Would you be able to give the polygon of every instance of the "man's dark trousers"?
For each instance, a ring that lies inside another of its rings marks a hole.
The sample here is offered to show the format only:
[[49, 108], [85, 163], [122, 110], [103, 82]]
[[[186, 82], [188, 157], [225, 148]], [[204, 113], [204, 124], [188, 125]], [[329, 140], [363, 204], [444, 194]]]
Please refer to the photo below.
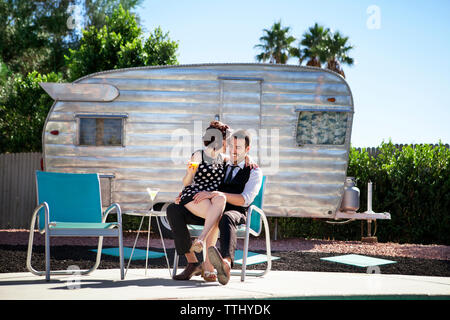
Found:
[[[167, 216], [174, 238], [175, 245], [178, 255], [183, 255], [189, 252], [192, 244], [191, 237], [187, 228], [187, 224], [204, 225], [204, 219], [194, 215], [182, 205], [171, 204], [167, 207]], [[246, 214], [235, 210], [228, 210], [225, 211], [219, 223], [220, 239], [220, 252], [223, 258], [230, 257], [233, 263], [237, 241], [236, 232], [238, 224], [245, 224], [246, 218]]]

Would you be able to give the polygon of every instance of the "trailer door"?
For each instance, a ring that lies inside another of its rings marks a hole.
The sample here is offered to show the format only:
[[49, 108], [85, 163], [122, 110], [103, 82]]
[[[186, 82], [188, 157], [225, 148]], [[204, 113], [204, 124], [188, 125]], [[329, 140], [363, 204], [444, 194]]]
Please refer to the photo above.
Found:
[[242, 129], [249, 130], [252, 136], [252, 143], [254, 147], [251, 150], [251, 155], [259, 160], [258, 152], [260, 140], [259, 135], [261, 127], [262, 89], [262, 78], [246, 77], [230, 77], [222, 76], [218, 78], [220, 82], [220, 96], [219, 113], [218, 118], [223, 122], [229, 125], [233, 130]]

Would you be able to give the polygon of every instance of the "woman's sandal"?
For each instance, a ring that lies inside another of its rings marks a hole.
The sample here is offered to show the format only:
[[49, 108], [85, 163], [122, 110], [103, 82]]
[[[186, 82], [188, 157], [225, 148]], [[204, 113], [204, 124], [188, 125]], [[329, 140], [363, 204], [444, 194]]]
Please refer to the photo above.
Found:
[[202, 268], [202, 269], [201, 275], [205, 282], [213, 282], [217, 281], [217, 275], [215, 271], [206, 271]]
[[196, 239], [193, 243], [190, 249], [190, 253], [191, 252], [201, 253], [203, 249], [203, 241], [198, 239]]

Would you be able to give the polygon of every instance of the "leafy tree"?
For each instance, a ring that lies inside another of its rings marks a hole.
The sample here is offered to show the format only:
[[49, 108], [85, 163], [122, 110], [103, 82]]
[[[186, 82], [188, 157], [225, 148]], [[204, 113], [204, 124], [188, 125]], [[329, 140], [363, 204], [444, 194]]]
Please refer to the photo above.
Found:
[[[83, 23], [83, 28], [88, 28], [89, 26], [93, 26], [100, 30], [106, 23], [106, 18], [111, 16], [113, 13], [115, 8], [122, 6], [123, 9], [127, 11], [132, 11], [132, 9], [140, 5], [143, 0], [85, 0], [83, 4], [79, 4], [84, 7], [84, 13], [85, 19]], [[139, 23], [138, 17], [136, 14], [136, 18]]]
[[106, 17], [106, 23], [100, 30], [93, 25], [83, 32], [79, 49], [75, 50], [71, 49], [69, 55], [65, 57], [68, 68], [69, 80], [72, 81], [85, 75], [100, 71], [129, 67], [152, 65], [177, 64], [176, 53], [178, 46], [177, 42], [170, 40], [168, 33], [163, 33], [160, 28], [155, 29], [148, 39], [144, 41], [143, 32], [136, 20], [134, 15], [119, 5], [119, 8], [114, 11], [111, 17]]
[[41, 136], [42, 130], [45, 120], [53, 101], [39, 85], [39, 82], [61, 82], [62, 74], [51, 73], [46, 75], [40, 75], [36, 70], [25, 77], [18, 75], [9, 78], [7, 82], [2, 88], [0, 92], [0, 153], [13, 152], [33, 152], [41, 151]]
[[178, 47], [177, 43], [173, 41], [170, 41], [168, 33], [164, 33], [160, 27], [157, 27], [150, 35], [145, 42], [144, 47], [144, 65], [174, 65], [178, 63], [176, 56], [176, 51]]
[[[105, 24], [105, 17], [110, 16], [115, 8], [121, 5], [126, 9], [130, 10], [140, 4], [143, 0], [36, 0], [32, 1], [18, 0], [1, 0], [0, 5], [0, 57], [12, 73], [19, 73], [25, 77], [30, 72], [35, 70], [43, 74], [53, 72], [65, 72], [65, 62], [64, 55], [67, 55], [69, 50], [78, 48], [81, 35], [79, 31], [92, 25], [99, 29]], [[74, 15], [74, 8], [79, 8], [74, 27], [69, 24]]]
[[68, 48], [74, 46], [77, 41], [75, 31], [68, 29], [66, 21], [69, 17], [68, 7], [75, 4], [75, 0], [57, 0], [35, 1], [11, 0], [5, 0], [0, 2], [0, 56], [11, 72], [15, 73], [19, 73], [24, 76], [29, 72], [36, 70], [42, 73], [61, 70], [64, 65], [64, 54]]
[[264, 35], [259, 38], [260, 44], [255, 45], [254, 48], [262, 49], [262, 52], [256, 56], [257, 61], [265, 61], [269, 60], [270, 63], [286, 64], [290, 54], [295, 51], [295, 48], [291, 45], [296, 39], [289, 34], [290, 30], [290, 27], [282, 27], [280, 21], [274, 23], [270, 29], [264, 29], [263, 31]]
[[[0, 153], [40, 151], [42, 147], [41, 140], [42, 129], [48, 112], [54, 102], [39, 85], [39, 82], [60, 82], [67, 79], [62, 72], [57, 73], [52, 71], [63, 71], [67, 68], [70, 81], [93, 72], [111, 69], [160, 64], [177, 64], [176, 53], [179, 44], [170, 40], [167, 33], [163, 33], [161, 28], [156, 28], [144, 42], [143, 31], [139, 26], [136, 17], [122, 7], [122, 3], [127, 7], [134, 7], [140, 0], [104, 0], [94, 1], [86, 0], [86, 4], [101, 3], [103, 9], [97, 9], [97, 13], [103, 12], [113, 4], [120, 3], [119, 8], [113, 11], [112, 15], [105, 18], [106, 25], [98, 28], [94, 25], [85, 30], [79, 44], [78, 49], [69, 47], [70, 41], [57, 25], [62, 23], [66, 29], [68, 15], [74, 13], [67, 9], [69, 5], [80, 4], [80, 0], [23, 1], [9, 0], [0, 2], [0, 12], [6, 12], [6, 15], [0, 14], [0, 23], [5, 22], [0, 29]], [[58, 7], [59, 18], [55, 20], [51, 17]], [[95, 18], [84, 23], [99, 23]], [[47, 25], [35, 26], [40, 21], [45, 21]], [[67, 53], [60, 62], [59, 55]], [[56, 52], [52, 46], [61, 51]], [[46, 7], [47, 13], [42, 12]], [[61, 61], [66, 64], [61, 66]], [[76, 38], [76, 32], [72, 35]]]
[[2, 87], [6, 82], [8, 78], [11, 74], [10, 70], [9, 69], [6, 65], [2, 60], [0, 56], [0, 87]]

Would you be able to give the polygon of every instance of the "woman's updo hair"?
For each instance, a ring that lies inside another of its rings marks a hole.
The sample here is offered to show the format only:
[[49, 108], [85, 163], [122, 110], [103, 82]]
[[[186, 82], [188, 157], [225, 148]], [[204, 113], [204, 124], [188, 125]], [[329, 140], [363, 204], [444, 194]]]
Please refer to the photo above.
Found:
[[224, 139], [228, 139], [231, 134], [231, 131], [228, 125], [216, 120], [211, 122], [208, 128], [207, 128], [203, 137], [203, 140], [205, 147], [210, 146], [217, 150], [222, 147], [222, 143]]

